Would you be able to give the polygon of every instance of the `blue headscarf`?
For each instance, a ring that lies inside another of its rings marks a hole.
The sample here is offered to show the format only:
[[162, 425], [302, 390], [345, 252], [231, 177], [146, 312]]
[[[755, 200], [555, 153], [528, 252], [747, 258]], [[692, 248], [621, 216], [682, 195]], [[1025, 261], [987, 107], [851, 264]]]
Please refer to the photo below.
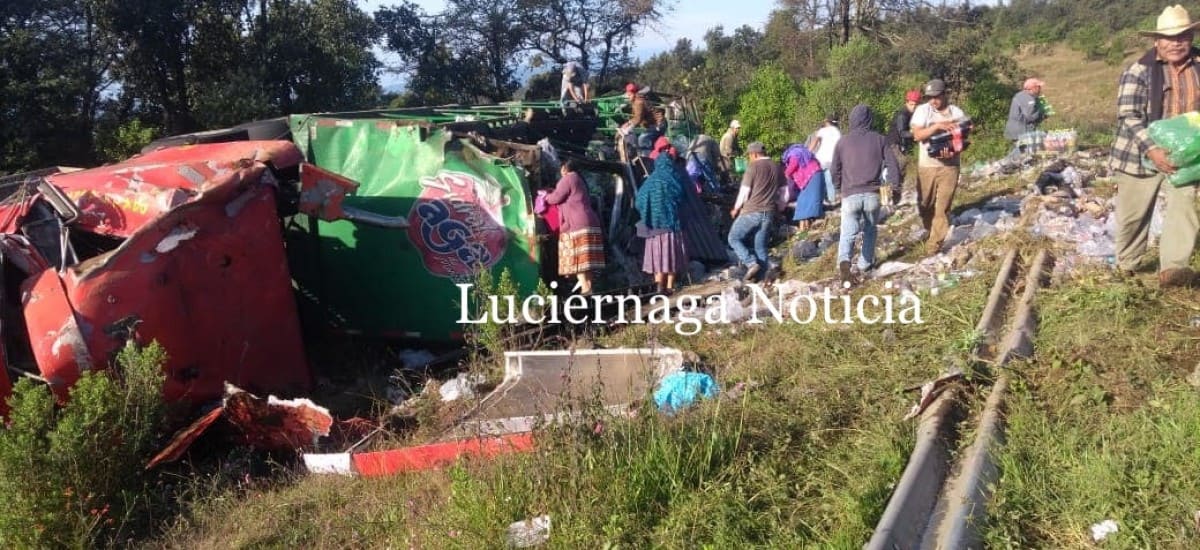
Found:
[[654, 162], [654, 170], [638, 190], [635, 200], [635, 206], [641, 216], [642, 221], [649, 229], [664, 229], [677, 231], [681, 229], [678, 211], [683, 198], [683, 184], [675, 167], [671, 156], [667, 154], [659, 154]]

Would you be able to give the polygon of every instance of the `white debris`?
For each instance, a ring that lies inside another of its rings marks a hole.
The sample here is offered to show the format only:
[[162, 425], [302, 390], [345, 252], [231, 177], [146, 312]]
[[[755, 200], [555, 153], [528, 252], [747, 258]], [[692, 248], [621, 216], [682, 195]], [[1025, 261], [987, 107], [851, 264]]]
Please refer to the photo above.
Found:
[[532, 547], [547, 543], [549, 541], [551, 526], [551, 519], [549, 515], [542, 515], [527, 520], [515, 522], [508, 526], [507, 535], [507, 542], [511, 547], [520, 548]]
[[1104, 540], [1111, 534], [1118, 532], [1119, 528], [1117, 523], [1113, 520], [1109, 519], [1091, 526], [1091, 531], [1094, 542], [1099, 542]]
[[470, 399], [475, 396], [474, 387], [480, 384], [484, 381], [482, 375], [476, 375], [472, 376], [465, 373], [460, 373], [457, 377], [442, 384], [439, 389], [442, 402], [448, 402], [460, 399]]
[[886, 277], [909, 270], [916, 264], [893, 261], [882, 263], [875, 271], [874, 276], [877, 278]]

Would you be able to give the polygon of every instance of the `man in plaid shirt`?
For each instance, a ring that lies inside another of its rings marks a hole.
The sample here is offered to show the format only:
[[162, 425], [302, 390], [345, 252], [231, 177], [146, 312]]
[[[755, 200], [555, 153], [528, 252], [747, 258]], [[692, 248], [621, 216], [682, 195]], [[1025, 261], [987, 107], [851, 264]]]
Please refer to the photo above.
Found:
[[[1141, 264], [1147, 248], [1151, 220], [1159, 189], [1165, 189], [1166, 203], [1163, 232], [1160, 247], [1159, 283], [1163, 287], [1192, 285], [1195, 278], [1189, 265], [1200, 223], [1195, 206], [1196, 186], [1192, 184], [1180, 187], [1164, 184], [1166, 176], [1176, 171], [1168, 159], [1168, 151], [1151, 141], [1148, 130], [1149, 123], [1200, 109], [1200, 52], [1192, 47], [1194, 29], [1200, 24], [1192, 22], [1188, 13], [1181, 5], [1165, 8], [1158, 19], [1156, 30], [1138, 32], [1154, 39], [1154, 48], [1127, 68], [1120, 77], [1118, 92], [1118, 125], [1110, 159], [1118, 189], [1116, 209], [1117, 234], [1116, 241], [1118, 268], [1125, 274], [1131, 274]], [[1152, 169], [1143, 164], [1143, 155], [1153, 165]]]

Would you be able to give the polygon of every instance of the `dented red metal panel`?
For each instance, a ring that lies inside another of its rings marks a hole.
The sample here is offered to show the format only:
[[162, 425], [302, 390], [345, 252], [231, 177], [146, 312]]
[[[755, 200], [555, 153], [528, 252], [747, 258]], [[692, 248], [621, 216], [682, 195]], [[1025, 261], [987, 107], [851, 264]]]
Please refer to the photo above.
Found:
[[222, 184], [231, 174], [252, 168], [255, 164], [269, 164], [278, 169], [296, 166], [303, 160], [300, 152], [290, 141], [244, 141], [236, 142], [175, 147], [156, 151], [116, 164], [93, 169], [47, 176], [47, 181], [63, 190], [82, 209], [82, 217], [75, 223], [79, 228], [105, 235], [128, 237], [139, 229], [172, 209], [194, 198], [197, 194]]
[[167, 350], [165, 397], [169, 400], [207, 401], [222, 397], [226, 381], [255, 392], [293, 395], [310, 390], [313, 380], [302, 348], [299, 323], [276, 210], [274, 186], [263, 183], [267, 161], [282, 167], [296, 165], [301, 155], [290, 142], [244, 142], [168, 148], [114, 166], [54, 176], [52, 182], [75, 198], [86, 214], [73, 229], [128, 237], [118, 248], [70, 267], [60, 274], [48, 270], [26, 280], [23, 289], [25, 317], [37, 365], [61, 399], [83, 369], [107, 368], [130, 335], [143, 344], [156, 340]]

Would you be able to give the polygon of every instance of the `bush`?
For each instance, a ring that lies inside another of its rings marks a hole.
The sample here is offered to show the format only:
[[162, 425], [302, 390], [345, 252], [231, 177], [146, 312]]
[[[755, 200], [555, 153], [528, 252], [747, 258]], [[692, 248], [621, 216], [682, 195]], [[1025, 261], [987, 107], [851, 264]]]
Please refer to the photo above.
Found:
[[[482, 370], [487, 377], [499, 379], [504, 373], [498, 358], [502, 358], [505, 351], [505, 339], [512, 333], [514, 325], [503, 322], [497, 322], [490, 313], [492, 306], [490, 301], [497, 297], [514, 296], [517, 300], [516, 309], [510, 311], [505, 300], [499, 298], [494, 305], [496, 314], [500, 320], [521, 317], [520, 302], [527, 294], [522, 294], [509, 269], [505, 267], [497, 278], [490, 269], [480, 268], [476, 275], [468, 309], [473, 312], [472, 320], [484, 316], [484, 322], [469, 325], [465, 335], [467, 343], [471, 346], [472, 352], [471, 362], [476, 370]], [[534, 292], [546, 298], [551, 292], [541, 283]]]
[[776, 64], [770, 63], [762, 66], [755, 71], [748, 89], [739, 98], [739, 119], [743, 126], [742, 132], [746, 141], [760, 141], [764, 143], [771, 154], [780, 154], [787, 145], [794, 143], [799, 132], [797, 125], [797, 107], [800, 100], [800, 93], [794, 81]]
[[156, 342], [142, 349], [131, 343], [117, 356], [117, 371], [86, 371], [71, 390], [69, 403], [58, 409], [49, 388], [24, 378], [17, 383], [9, 402], [11, 409], [8, 428], [0, 429], [0, 546], [8, 548], [57, 547], [87, 547], [111, 544], [145, 527], [153, 507], [152, 479], [145, 474], [144, 467], [157, 448], [166, 412], [162, 397], [164, 351]]

